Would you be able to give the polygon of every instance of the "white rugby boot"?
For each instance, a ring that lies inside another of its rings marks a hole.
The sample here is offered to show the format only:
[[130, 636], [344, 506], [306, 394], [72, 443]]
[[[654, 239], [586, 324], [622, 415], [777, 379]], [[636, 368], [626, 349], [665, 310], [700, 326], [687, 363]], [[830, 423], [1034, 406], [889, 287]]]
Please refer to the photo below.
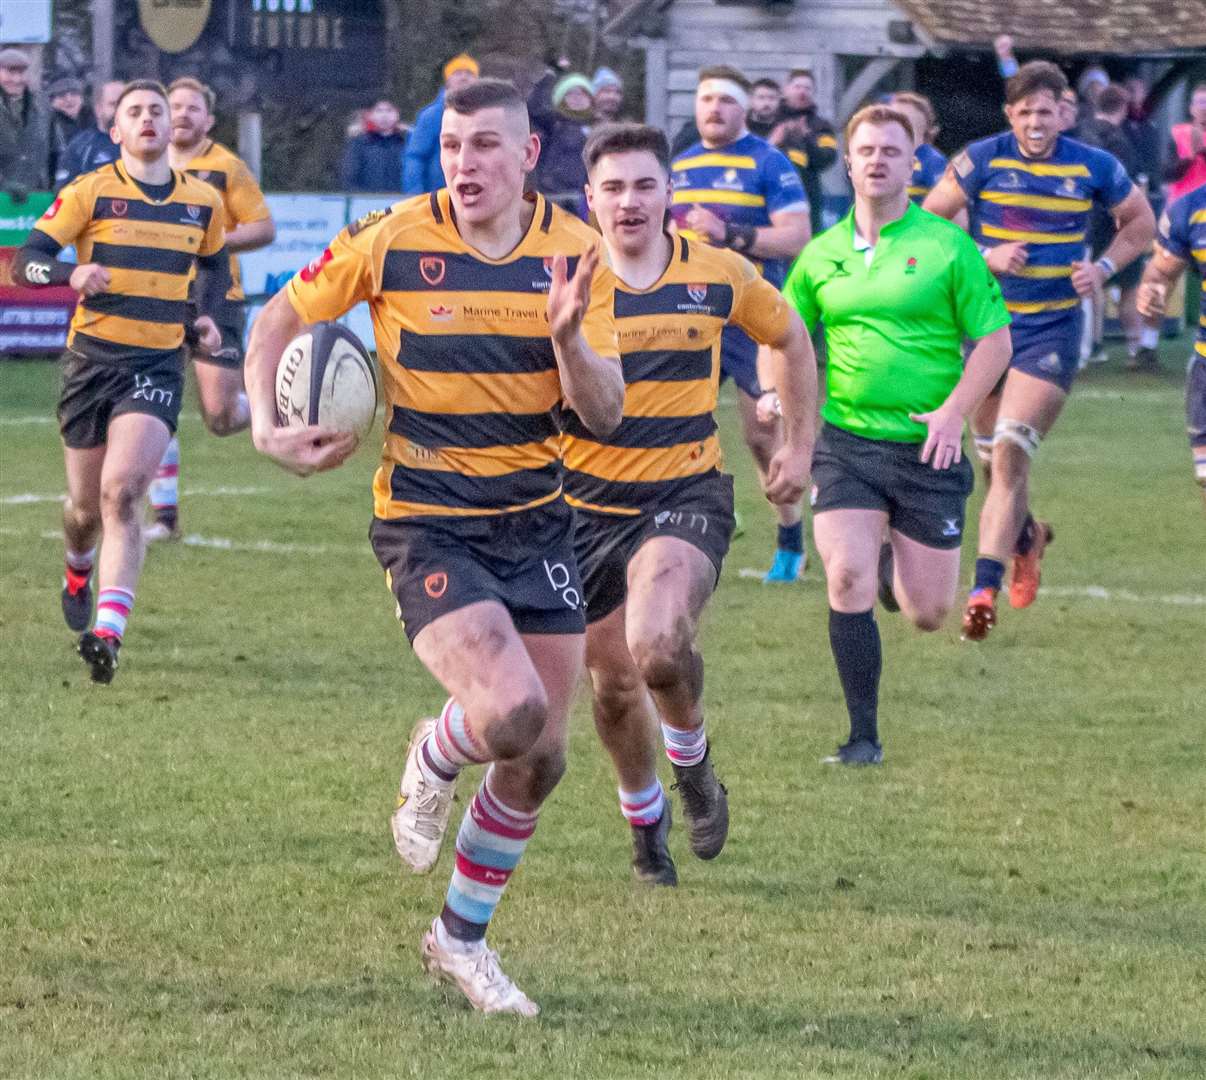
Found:
[[412, 731], [395, 811], [391, 817], [391, 829], [396, 849], [400, 857], [416, 874], [428, 873], [437, 862], [451, 815], [456, 780], [445, 782], [435, 778], [429, 779], [420, 768], [419, 760], [420, 746], [433, 729], [437, 721], [433, 718], [424, 718], [417, 723]]
[[539, 1014], [539, 1006], [525, 995], [501, 969], [498, 954], [481, 942], [480, 948], [469, 951], [441, 946], [437, 929], [438, 917], [423, 938], [421, 953], [424, 969], [437, 980], [453, 984], [462, 992], [474, 1009], [487, 1014], [513, 1014], [526, 1017], [534, 1017]]

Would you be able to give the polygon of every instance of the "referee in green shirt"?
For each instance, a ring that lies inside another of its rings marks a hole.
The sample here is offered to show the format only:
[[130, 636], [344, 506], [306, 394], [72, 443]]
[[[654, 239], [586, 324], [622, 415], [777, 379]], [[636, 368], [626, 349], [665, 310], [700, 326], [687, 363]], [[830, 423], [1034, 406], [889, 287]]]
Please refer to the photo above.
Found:
[[[876, 726], [882, 648], [873, 610], [879, 579], [886, 606], [899, 607], [917, 628], [931, 632], [941, 626], [956, 596], [966, 500], [973, 486], [973, 472], [961, 449], [964, 419], [1005, 373], [1011, 357], [1010, 322], [998, 285], [970, 237], [958, 227], [911, 204], [907, 192], [913, 162], [913, 132], [905, 115], [878, 104], [857, 112], [846, 128], [847, 163], [855, 195], [853, 211], [803, 250], [783, 289], [810, 329], [822, 322], [827, 342], [827, 396], [813, 462], [815, 543], [824, 563], [828, 585], [830, 639], [850, 718], [850, 738], [825, 763], [878, 765], [883, 759]], [[962, 344], [970, 337], [976, 343], [964, 364]]]

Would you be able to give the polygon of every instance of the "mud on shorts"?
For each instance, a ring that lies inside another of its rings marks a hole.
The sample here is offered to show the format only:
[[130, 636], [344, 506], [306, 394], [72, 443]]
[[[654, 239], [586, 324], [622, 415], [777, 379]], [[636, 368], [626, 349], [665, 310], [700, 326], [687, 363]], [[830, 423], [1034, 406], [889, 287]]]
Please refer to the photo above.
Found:
[[814, 514], [836, 509], [868, 509], [886, 511], [891, 528], [926, 546], [946, 550], [959, 547], [963, 537], [966, 503], [974, 485], [974, 471], [966, 456], [946, 470], [936, 470], [918, 459], [922, 444], [867, 439], [826, 423], [815, 445], [812, 470]]
[[631, 516], [576, 510], [575, 551], [585, 590], [588, 623], [597, 622], [617, 609], [626, 599], [628, 563], [645, 542], [661, 536], [671, 536], [688, 542], [706, 555], [714, 567], [717, 581], [730, 544], [735, 524], [732, 476], [717, 472], [708, 475], [683, 490], [679, 495], [660, 502], [656, 509]]
[[60, 357], [61, 387], [57, 415], [64, 444], [72, 449], [89, 449], [106, 444], [110, 420], [125, 413], [143, 413], [159, 418], [173, 434], [176, 429], [183, 393], [183, 353], [179, 351], [148, 360], [111, 363], [91, 359], [68, 348]]
[[374, 519], [368, 532], [372, 547], [384, 571], [408, 640], [412, 642], [421, 630], [440, 617], [479, 601], [496, 601], [506, 608], [519, 632], [525, 634], [582, 634], [585, 629], [583, 593], [573, 551], [573, 511], [559, 497], [555, 502], [529, 510], [466, 518]]

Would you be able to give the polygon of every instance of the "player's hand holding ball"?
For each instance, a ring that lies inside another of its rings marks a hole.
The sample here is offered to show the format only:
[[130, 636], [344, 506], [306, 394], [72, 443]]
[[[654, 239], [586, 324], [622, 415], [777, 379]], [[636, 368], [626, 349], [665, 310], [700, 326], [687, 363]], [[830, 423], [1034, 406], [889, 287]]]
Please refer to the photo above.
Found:
[[366, 350], [353, 333], [334, 323], [325, 323], [306, 329], [284, 348], [276, 373], [277, 425], [270, 430], [253, 432], [256, 448], [301, 477], [337, 467], [353, 453], [362, 437], [371, 430], [376, 413], [378, 392], [375, 368]]

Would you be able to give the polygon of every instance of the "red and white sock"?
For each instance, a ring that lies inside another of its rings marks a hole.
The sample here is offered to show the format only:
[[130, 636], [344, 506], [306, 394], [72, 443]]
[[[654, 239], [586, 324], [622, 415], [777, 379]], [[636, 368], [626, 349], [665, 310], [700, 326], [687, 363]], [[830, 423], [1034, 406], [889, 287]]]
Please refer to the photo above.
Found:
[[429, 778], [446, 782], [454, 780], [462, 768], [468, 765], [484, 763], [491, 759], [488, 751], [475, 740], [467, 723], [464, 709], [451, 697], [446, 703], [432, 732], [420, 747], [419, 754], [420, 768]]
[[157, 520], [174, 520], [178, 511], [178, 485], [180, 456], [178, 439], [174, 436], [170, 441], [158, 468], [155, 478], [150, 485], [149, 498]]
[[662, 723], [661, 727], [667, 756], [673, 764], [686, 767], [698, 764], [707, 755], [707, 740], [703, 724], [692, 730], [681, 730]]
[[134, 592], [121, 588], [112, 587], [101, 589], [98, 598], [94, 633], [98, 636], [121, 642], [134, 601]]
[[618, 789], [621, 812], [630, 825], [634, 827], [654, 825], [661, 819], [665, 805], [665, 796], [660, 780], [655, 779], [651, 785], [637, 792], [628, 792], [622, 788]]

